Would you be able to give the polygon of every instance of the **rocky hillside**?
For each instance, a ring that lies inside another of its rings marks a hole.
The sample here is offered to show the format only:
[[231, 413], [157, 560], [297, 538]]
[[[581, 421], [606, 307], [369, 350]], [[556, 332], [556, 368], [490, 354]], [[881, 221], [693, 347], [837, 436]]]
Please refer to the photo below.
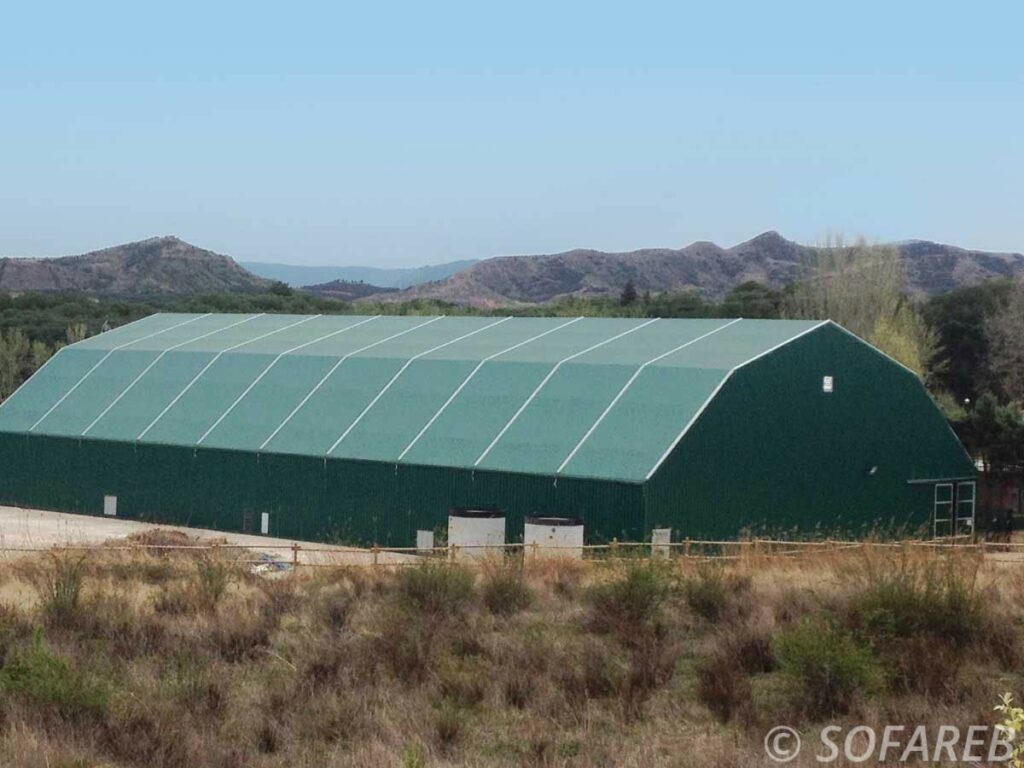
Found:
[[[728, 249], [709, 242], [697, 242], [680, 249], [647, 249], [623, 253], [610, 253], [592, 250], [575, 250], [553, 255], [500, 257], [482, 261], [444, 280], [374, 297], [391, 301], [431, 298], [483, 307], [541, 303], [566, 296], [615, 296], [630, 279], [641, 293], [692, 290], [710, 298], [720, 298], [736, 285], [752, 279], [778, 288], [799, 278], [806, 264], [813, 258], [814, 249], [782, 238], [777, 232], [768, 232]], [[908, 289], [915, 292], [936, 293], [994, 278], [1024, 274], [1024, 255], [981, 252], [921, 240], [895, 244], [904, 256], [908, 274]]]
[[0, 291], [74, 291], [97, 295], [143, 296], [155, 295], [185, 295], [264, 290], [270, 282], [247, 272], [229, 257], [199, 248], [170, 235], [112, 247], [82, 255], [57, 258], [0, 258]]

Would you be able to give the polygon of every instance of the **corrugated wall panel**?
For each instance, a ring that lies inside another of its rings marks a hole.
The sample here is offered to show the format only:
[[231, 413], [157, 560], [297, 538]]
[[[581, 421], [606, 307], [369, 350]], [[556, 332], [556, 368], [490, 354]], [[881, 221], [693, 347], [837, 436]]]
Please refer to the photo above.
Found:
[[0, 503], [101, 515], [104, 495], [118, 496], [118, 517], [225, 530], [258, 532], [261, 513], [270, 513], [272, 535], [366, 545], [414, 546], [416, 529], [444, 530], [451, 506], [496, 506], [507, 512], [509, 541], [521, 541], [524, 518], [530, 515], [574, 516], [585, 519], [588, 541], [633, 540], [643, 532], [642, 489], [636, 484], [561, 478], [556, 485], [552, 477], [351, 460], [127, 443], [114, 441], [0, 433], [0, 456], [6, 458], [0, 470]]

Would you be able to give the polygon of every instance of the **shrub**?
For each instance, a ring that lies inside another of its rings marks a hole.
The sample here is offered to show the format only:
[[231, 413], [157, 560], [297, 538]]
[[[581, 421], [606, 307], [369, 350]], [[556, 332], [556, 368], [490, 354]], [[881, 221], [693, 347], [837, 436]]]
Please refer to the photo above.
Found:
[[72, 625], [80, 618], [81, 596], [84, 573], [84, 559], [67, 554], [54, 554], [52, 570], [46, 572], [40, 589], [44, 619], [51, 626], [59, 627]]
[[737, 664], [737, 660], [724, 653], [717, 653], [700, 665], [697, 670], [697, 694], [700, 701], [705, 704], [715, 717], [725, 724], [739, 713], [749, 708], [751, 703], [751, 688], [749, 680], [741, 666]]
[[399, 603], [407, 609], [429, 618], [445, 618], [460, 612], [473, 597], [474, 589], [472, 574], [466, 568], [442, 562], [426, 561], [419, 565], [401, 570], [398, 575], [397, 592]]
[[781, 670], [791, 684], [795, 706], [812, 719], [820, 719], [848, 712], [857, 697], [876, 689], [882, 676], [879, 662], [869, 649], [857, 643], [853, 636], [828, 619], [807, 617], [785, 631], [776, 638], [775, 651]]
[[483, 701], [486, 695], [489, 678], [485, 671], [472, 664], [450, 662], [439, 664], [437, 670], [441, 694], [448, 701], [464, 709], [472, 709]]
[[459, 741], [463, 734], [466, 724], [466, 715], [464, 711], [452, 702], [444, 700], [438, 708], [434, 723], [436, 741], [441, 750], [447, 751]]
[[894, 563], [886, 563], [865, 568], [867, 586], [852, 602], [854, 620], [874, 642], [918, 636], [927, 636], [958, 651], [964, 650], [985, 631], [986, 619], [983, 603], [976, 584], [976, 568], [968, 568], [952, 557], [944, 563], [915, 561], [906, 556]]
[[533, 595], [524, 579], [523, 568], [521, 564], [506, 564], [501, 567], [491, 569], [485, 576], [482, 587], [483, 602], [492, 614], [502, 616], [510, 616], [527, 608], [533, 600]]
[[0, 691], [19, 698], [31, 706], [51, 711], [67, 719], [101, 718], [107, 711], [109, 694], [105, 686], [51, 651], [37, 634], [28, 648], [15, 649], [10, 652], [0, 673]]
[[154, 602], [154, 609], [156, 613], [174, 616], [184, 615], [193, 612], [196, 608], [193, 592], [180, 584], [173, 584], [164, 588]]
[[724, 612], [727, 606], [729, 598], [729, 591], [722, 568], [717, 565], [708, 563], [701, 565], [695, 576], [687, 580], [684, 584], [684, 592], [687, 604], [692, 611], [697, 615], [712, 623], [716, 622]]
[[627, 667], [620, 686], [620, 696], [628, 717], [635, 718], [641, 716], [645, 704], [655, 689], [669, 681], [674, 673], [675, 659], [670, 645], [663, 634], [648, 634], [641, 637], [629, 647]]
[[230, 570], [227, 564], [210, 556], [197, 560], [197, 583], [198, 599], [201, 605], [212, 611], [225, 593], [230, 582]]
[[615, 578], [592, 585], [585, 595], [590, 607], [590, 626], [597, 632], [616, 634], [627, 643], [637, 638], [639, 633], [660, 630], [665, 603], [674, 592], [674, 583], [671, 571], [664, 562], [655, 560], [633, 560], [626, 562], [624, 569]]
[[770, 672], [776, 668], [777, 663], [772, 646], [772, 637], [770, 628], [754, 622], [729, 624], [720, 629], [717, 635], [717, 639], [720, 652], [732, 659], [747, 674], [756, 674]]
[[525, 709], [534, 696], [536, 684], [531, 676], [514, 672], [505, 679], [503, 692], [504, 700], [506, 704], [516, 709]]
[[984, 640], [1001, 660], [1013, 659], [1013, 641], [1008, 644], [1004, 633], [989, 631], [995, 623], [988, 614], [976, 583], [976, 568], [953, 556], [943, 561], [914, 559], [905, 554], [896, 560], [869, 561], [863, 571], [866, 585], [850, 602], [850, 623], [892, 670], [891, 681], [894, 687], [929, 695], [955, 693], [965, 652], [974, 644]]

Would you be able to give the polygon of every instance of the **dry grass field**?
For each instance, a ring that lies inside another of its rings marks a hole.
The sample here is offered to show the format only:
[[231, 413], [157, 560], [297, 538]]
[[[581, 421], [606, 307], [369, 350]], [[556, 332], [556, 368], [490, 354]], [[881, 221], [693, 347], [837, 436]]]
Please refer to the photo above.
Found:
[[[778, 723], [796, 726], [811, 743], [823, 724], [992, 724], [999, 693], [1022, 690], [1020, 628], [1024, 611], [1024, 568], [982, 560], [977, 554], [892, 548], [783, 557], [749, 553], [724, 564], [694, 559], [666, 561], [623, 558], [599, 563], [490, 561], [469, 569], [440, 562], [401, 568], [301, 568], [296, 572], [255, 575], [229, 553], [178, 551], [163, 554], [55, 551], [0, 564], [0, 765], [7, 766], [486, 766], [775, 766], [763, 755], [763, 735]], [[789, 765], [817, 765], [812, 749]]]

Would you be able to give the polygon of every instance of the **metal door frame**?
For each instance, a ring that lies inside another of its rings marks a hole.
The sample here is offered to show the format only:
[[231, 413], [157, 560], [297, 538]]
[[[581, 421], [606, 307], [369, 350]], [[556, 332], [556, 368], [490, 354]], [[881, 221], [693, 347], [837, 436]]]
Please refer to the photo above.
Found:
[[[933, 538], [939, 538], [939, 535], [948, 536], [953, 535], [956, 512], [956, 496], [954, 482], [943, 482], [934, 484], [933, 513]], [[940, 489], [948, 492], [948, 499], [940, 499]], [[940, 524], [945, 524], [948, 529], [940, 535], [939, 529]], [[944, 509], [946, 517], [940, 517], [940, 506]]]
[[[955, 511], [954, 530], [957, 535], [963, 535], [974, 532], [977, 494], [975, 481], [957, 482], [955, 498]], [[962, 504], [970, 504], [970, 515], [966, 516], [961, 514], [961, 508]], [[970, 498], [965, 500], [963, 492], [968, 488], [970, 489]]]

